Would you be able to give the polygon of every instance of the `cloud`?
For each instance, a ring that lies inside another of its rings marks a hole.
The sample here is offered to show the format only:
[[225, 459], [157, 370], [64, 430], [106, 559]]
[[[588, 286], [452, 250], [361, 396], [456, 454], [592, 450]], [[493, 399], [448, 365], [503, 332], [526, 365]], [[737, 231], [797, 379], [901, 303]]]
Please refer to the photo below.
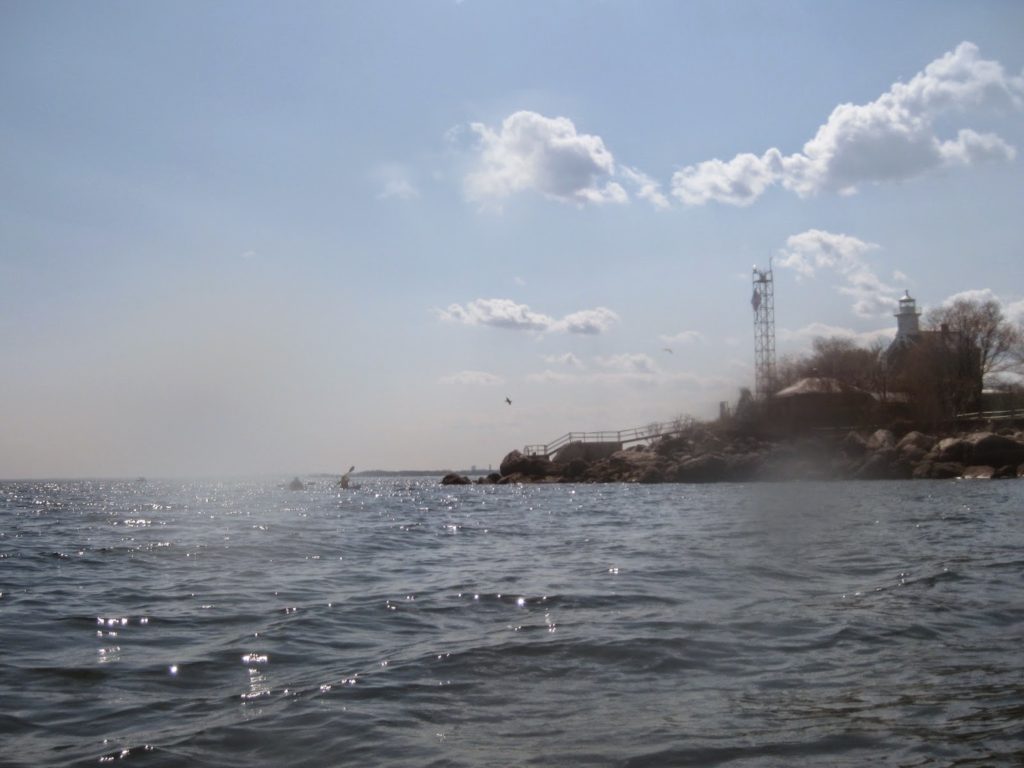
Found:
[[1008, 76], [998, 62], [981, 59], [976, 44], [964, 42], [931, 63], [906, 83], [897, 82], [876, 100], [863, 105], [839, 104], [800, 152], [787, 156], [774, 147], [759, 155], [744, 152], [727, 161], [714, 159], [681, 168], [672, 177], [672, 194], [686, 205], [702, 205], [711, 201], [740, 206], [750, 205], [772, 185], [780, 185], [803, 198], [825, 192], [852, 194], [863, 184], [905, 180], [941, 168], [973, 165], [987, 161], [1013, 160], [1017, 150], [998, 136], [961, 127], [953, 138], [941, 138], [935, 130], [938, 118], [988, 107], [1024, 108], [1024, 75]]
[[820, 270], [829, 270], [839, 274], [846, 283], [839, 288], [840, 293], [854, 298], [853, 310], [860, 317], [873, 317], [890, 312], [894, 308], [898, 290], [882, 281], [875, 273], [865, 259], [868, 254], [879, 248], [878, 244], [863, 241], [853, 236], [812, 229], [789, 237], [777, 263], [780, 267], [792, 269], [803, 277], [813, 277]]
[[623, 177], [637, 188], [636, 196], [651, 203], [656, 210], [664, 210], [670, 207], [669, 199], [661, 191], [661, 184], [646, 174], [634, 168], [627, 166], [621, 166], [619, 170]]
[[571, 352], [567, 352], [560, 355], [547, 355], [542, 358], [547, 364], [559, 364], [567, 366], [571, 368], [580, 369], [584, 368], [582, 361]]
[[406, 166], [396, 163], [389, 163], [377, 167], [372, 174], [373, 180], [381, 189], [375, 197], [380, 200], [410, 200], [420, 197], [420, 192], [411, 179], [409, 170]]
[[[527, 381], [551, 384], [571, 384], [575, 387], [594, 385], [604, 387], [621, 387], [660, 388], [670, 390], [701, 391], [721, 390], [736, 385], [732, 379], [715, 376], [702, 376], [691, 373], [664, 372], [652, 357], [643, 353], [623, 353], [593, 358], [595, 370], [557, 371], [549, 369], [526, 376]], [[553, 364], [576, 359], [570, 352], [565, 355], [544, 357], [545, 362]], [[579, 369], [584, 367], [580, 362]]]
[[498, 376], [487, 372], [471, 370], [466, 370], [448, 376], [442, 377], [441, 382], [447, 384], [492, 386], [494, 386], [504, 383], [504, 380]]
[[862, 241], [855, 237], [842, 234], [835, 234], [822, 230], [812, 229], [789, 237], [786, 242], [786, 249], [781, 252], [781, 257], [777, 263], [779, 266], [792, 269], [805, 276], [813, 276], [818, 269], [829, 268], [844, 272], [862, 265], [864, 255], [880, 247], [876, 244]]
[[877, 340], [887, 341], [892, 339], [895, 334], [895, 327], [885, 328], [862, 332], [843, 327], [830, 325], [819, 322], [814, 322], [796, 330], [780, 329], [778, 335], [781, 340], [790, 341], [810, 341], [816, 338], [826, 338], [837, 337], [849, 339], [863, 345], [869, 345]]
[[518, 303], [510, 299], [477, 299], [465, 305], [452, 304], [445, 310], [437, 311], [442, 320], [471, 325], [482, 325], [517, 330], [564, 332], [577, 334], [596, 335], [606, 332], [620, 317], [612, 310], [602, 307], [574, 312], [557, 321], [554, 317], [532, 311], [528, 305]]
[[764, 193], [767, 188], [778, 181], [782, 161], [778, 150], [772, 149], [761, 157], [747, 153], [739, 155], [727, 162], [716, 159], [702, 162], [694, 166], [688, 166], [676, 172], [672, 178], [672, 192], [683, 204], [694, 206], [713, 201], [739, 206], [748, 206]]
[[944, 299], [938, 306], [943, 307], [948, 307], [960, 300], [979, 302], [993, 301], [998, 304], [1006, 321], [1012, 324], [1024, 323], [1024, 299], [1011, 302], [1002, 299], [991, 288], [970, 289], [953, 294]]
[[969, 289], [949, 296], [941, 302], [940, 306], [947, 307], [960, 300], [981, 302], [994, 301], [1001, 304], [1002, 303], [998, 296], [988, 287], [983, 289]]
[[655, 362], [649, 355], [641, 353], [627, 353], [622, 354], [596, 358], [596, 362], [603, 368], [616, 373], [648, 375], [658, 374], [660, 370]]
[[376, 197], [382, 200], [391, 199], [408, 200], [418, 198], [420, 193], [408, 180], [402, 179], [387, 182], [383, 190]]
[[517, 330], [545, 331], [551, 328], [556, 321], [551, 317], [531, 311], [527, 305], [517, 303], [509, 299], [477, 299], [464, 306], [459, 304], [452, 304], [447, 309], [440, 312], [440, 317], [444, 320], [462, 323], [468, 325], [482, 325]]
[[578, 376], [574, 374], [568, 373], [546, 370], [540, 373], [529, 374], [526, 378], [529, 382], [546, 383], [561, 383], [578, 380]]
[[515, 193], [533, 190], [552, 200], [580, 204], [626, 203], [629, 197], [621, 185], [612, 179], [616, 172], [614, 158], [599, 135], [578, 133], [572, 121], [564, 117], [550, 118], [532, 111], [518, 111], [505, 118], [497, 131], [481, 123], [472, 123], [470, 128], [478, 137], [478, 167], [465, 177], [465, 192], [470, 199], [483, 203], [497, 203]]
[[663, 335], [659, 336], [660, 340], [668, 344], [688, 345], [696, 343], [706, 343], [707, 340], [704, 334], [695, 330], [685, 330], [672, 335]]
[[594, 309], [584, 310], [573, 313], [554, 324], [553, 329], [558, 330], [563, 330], [570, 333], [588, 335], [597, 335], [605, 332], [619, 320], [619, 316], [611, 310], [604, 307], [599, 307]]
[[1023, 299], [1004, 306], [1004, 313], [1008, 321], [1015, 324], [1024, 324], [1024, 299]]

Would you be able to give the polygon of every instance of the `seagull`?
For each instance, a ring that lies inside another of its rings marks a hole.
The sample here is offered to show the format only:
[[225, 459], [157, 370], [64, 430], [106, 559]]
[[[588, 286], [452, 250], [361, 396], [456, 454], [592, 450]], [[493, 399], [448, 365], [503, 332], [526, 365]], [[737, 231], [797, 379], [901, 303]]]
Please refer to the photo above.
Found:
[[510, 397], [506, 396], [505, 400], [508, 405], [511, 405], [512, 403]]
[[666, 347], [662, 350], [670, 354], [673, 354], [673, 349]]

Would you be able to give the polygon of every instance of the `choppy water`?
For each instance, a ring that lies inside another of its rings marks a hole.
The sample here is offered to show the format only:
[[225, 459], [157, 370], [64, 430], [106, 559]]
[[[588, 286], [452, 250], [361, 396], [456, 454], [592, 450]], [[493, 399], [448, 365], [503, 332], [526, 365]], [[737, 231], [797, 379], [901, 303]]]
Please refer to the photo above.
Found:
[[0, 483], [0, 762], [6, 765], [405, 766], [1020, 765], [1024, 760], [1024, 482], [608, 486], [442, 487], [435, 480], [367, 482], [357, 490], [339, 491], [325, 481], [295, 493], [275, 481]]

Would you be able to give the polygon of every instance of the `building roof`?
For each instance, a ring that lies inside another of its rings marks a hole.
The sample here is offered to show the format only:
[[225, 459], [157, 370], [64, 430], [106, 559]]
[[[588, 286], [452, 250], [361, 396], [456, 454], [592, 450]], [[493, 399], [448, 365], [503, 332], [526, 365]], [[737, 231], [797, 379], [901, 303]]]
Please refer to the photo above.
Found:
[[854, 386], [829, 377], [806, 377], [776, 393], [773, 397], [784, 398], [812, 395], [849, 396], [849, 395], [870, 397], [869, 393]]

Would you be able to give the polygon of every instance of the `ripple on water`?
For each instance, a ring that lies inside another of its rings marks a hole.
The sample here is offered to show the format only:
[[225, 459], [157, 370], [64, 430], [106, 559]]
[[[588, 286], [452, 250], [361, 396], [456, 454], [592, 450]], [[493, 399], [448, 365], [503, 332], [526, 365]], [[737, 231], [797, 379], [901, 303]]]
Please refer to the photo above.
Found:
[[271, 481], [0, 483], [5, 525], [0, 534], [0, 726], [7, 754], [27, 765], [167, 765], [336, 764], [473, 766], [507, 764], [510, 754], [523, 764], [664, 765], [818, 765], [1000, 763], [1019, 761], [1024, 697], [1016, 639], [1023, 634], [1021, 485], [907, 483], [740, 486], [477, 486], [451, 491], [431, 482], [371, 481], [345, 494], [313, 479], [298, 496]]

